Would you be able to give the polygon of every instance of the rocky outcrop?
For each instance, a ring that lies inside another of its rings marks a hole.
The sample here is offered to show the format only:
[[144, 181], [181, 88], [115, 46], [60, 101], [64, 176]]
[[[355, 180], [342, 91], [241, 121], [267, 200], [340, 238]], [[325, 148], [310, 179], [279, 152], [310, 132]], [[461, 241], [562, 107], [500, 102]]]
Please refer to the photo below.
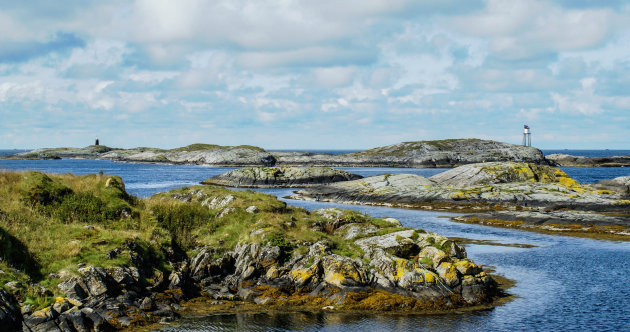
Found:
[[620, 156], [598, 157], [575, 156], [566, 154], [552, 154], [545, 157], [549, 162], [556, 166], [583, 167], [621, 167], [630, 166], [630, 156]]
[[19, 305], [17, 301], [13, 296], [3, 289], [0, 289], [0, 326], [3, 330], [10, 331], [17, 331], [21, 327], [22, 321], [22, 316]]
[[418, 206], [433, 202], [458, 203], [505, 203], [525, 206], [560, 207], [571, 207], [581, 209], [615, 207], [622, 205], [622, 197], [611, 192], [597, 190], [581, 185], [560, 170], [552, 167], [523, 163], [496, 162], [461, 166], [428, 178], [407, 174], [383, 175], [345, 182], [310, 188], [296, 192], [293, 198], [351, 203]]
[[9, 157], [13, 159], [60, 159], [65, 157], [97, 158], [103, 154], [117, 149], [101, 145], [92, 145], [82, 148], [45, 148], [19, 153], [18, 153]]
[[449, 139], [447, 140], [406, 142], [372, 149], [360, 152], [340, 155], [332, 155], [301, 153], [274, 153], [277, 160], [277, 165], [305, 165], [338, 166], [407, 167], [453, 167], [466, 164], [483, 162], [500, 161], [528, 162], [542, 164], [547, 164], [541, 151], [535, 148], [487, 140], [471, 139]]
[[626, 196], [630, 195], [630, 176], [625, 176], [619, 177], [613, 179], [603, 180], [596, 183], [593, 186], [600, 189], [606, 190], [610, 190]]
[[[561, 219], [581, 225], [620, 226], [619, 232], [623, 234], [630, 225], [630, 216], [627, 212], [630, 206], [630, 202], [627, 198], [627, 177], [610, 180], [594, 186], [582, 185], [569, 177], [562, 171], [553, 167], [524, 163], [502, 163], [496, 162], [466, 165], [426, 178], [415, 175], [384, 175], [304, 189], [296, 192], [292, 198], [358, 204], [400, 206], [427, 209], [438, 209], [456, 211], [490, 211], [492, 215], [484, 215], [485, 219], [504, 219], [543, 223], [548, 222], [557, 222]], [[567, 209], [573, 212], [559, 213], [553, 211]], [[601, 213], [614, 214], [608, 216]]]
[[357, 166], [374, 167], [452, 167], [473, 163], [497, 161], [529, 162], [539, 164], [547, 163], [541, 151], [535, 148], [487, 140], [471, 139], [448, 139], [450, 140], [406, 142], [359, 152], [339, 155], [303, 152], [284, 152], [266, 151], [258, 147], [250, 146], [223, 146], [204, 144], [195, 144], [185, 147], [168, 150], [151, 148], [113, 149], [102, 146], [91, 146], [83, 149], [77, 148], [42, 149], [15, 155], [9, 158], [85, 157], [126, 162], [138, 162], [209, 165], [218, 166], [318, 166], [353, 167]]
[[208, 184], [232, 187], [259, 188], [288, 187], [302, 187], [359, 179], [363, 177], [341, 170], [322, 167], [311, 167], [307, 168], [289, 167], [248, 167], [230, 171], [213, 177], [200, 183]]
[[[449, 239], [434, 233], [404, 228], [395, 219], [386, 220], [384, 224], [388, 232], [383, 235], [383, 229], [359, 220], [350, 221], [339, 219], [343, 214], [342, 210], [326, 209], [313, 212], [322, 216], [329, 232], [349, 239], [360, 249], [353, 258], [335, 253], [332, 243], [325, 241], [303, 244], [303, 254], [287, 255], [286, 250], [278, 246], [249, 243], [238, 244], [233, 250], [218, 256], [213, 248], [202, 248], [190, 259], [170, 263], [173, 268], [169, 275], [159, 274], [150, 276], [154, 283], [147, 283], [142, 266], [106, 268], [91, 266], [81, 268], [78, 275], [65, 280], [57, 286], [66, 296], [57, 297], [54, 305], [24, 315], [23, 331], [99, 331], [129, 327], [157, 320], [164, 324], [178, 318], [179, 301], [201, 295], [218, 303], [229, 301], [275, 306], [313, 306], [319, 308], [329, 305], [343, 305], [345, 309], [377, 310], [439, 310], [490, 302], [497, 294], [497, 284], [482, 268], [467, 258], [465, 249]], [[17, 303], [0, 290], [0, 319], [9, 326], [18, 326], [22, 320]], [[353, 234], [349, 229], [365, 225], [363, 232]]]
[[[106, 331], [155, 322], [167, 323], [173, 321], [180, 316], [175, 312], [181, 308], [178, 303], [185, 299], [179, 283], [176, 290], [169, 290], [169, 285], [175, 283], [171, 279], [166, 280], [162, 274], [144, 271], [147, 267], [140, 257], [135, 259], [138, 266], [105, 268], [92, 266], [87, 266], [79, 269], [78, 275], [70, 277], [59, 284], [58, 288], [65, 296], [57, 297], [52, 305], [33, 312], [25, 311], [21, 330], [26, 331]], [[131, 248], [136, 247], [132, 242], [126, 245]], [[130, 255], [137, 257], [138, 253], [131, 251]], [[153, 283], [146, 282], [148, 278], [153, 279]]]
[[161, 163], [184, 164], [215, 165], [213, 166], [245, 166], [256, 165], [271, 166], [275, 165], [276, 161], [274, 156], [260, 148], [251, 146], [239, 146], [195, 145], [190, 147], [186, 147], [169, 150], [163, 150], [147, 148], [142, 148], [112, 151], [98, 156], [101, 159], [130, 162], [144, 162]]
[[[283, 259], [280, 247], [244, 244], [220, 258], [213, 259], [211, 249], [203, 250], [189, 262], [191, 277], [200, 285], [202, 294], [217, 300], [230, 300], [239, 299], [258, 303], [272, 304], [290, 303], [305, 295], [320, 306], [344, 304], [347, 309], [371, 305], [373, 310], [382, 310], [384, 304], [371, 303], [368, 299], [379, 290], [390, 293], [390, 301], [401, 295], [407, 300], [417, 304], [417, 310], [424, 308], [449, 308], [488, 301], [496, 294], [496, 283], [479, 266], [468, 260], [464, 249], [448, 239], [432, 233], [399, 227], [384, 235], [377, 235], [376, 230], [356, 236], [355, 244], [360, 247], [363, 254], [354, 258], [334, 253], [330, 243], [320, 241], [309, 245], [305, 253]], [[365, 293], [360, 301], [350, 300], [349, 294]], [[321, 214], [329, 216], [329, 221], [335, 223], [335, 215], [328, 210]], [[335, 228], [333, 232], [346, 232], [348, 228]], [[398, 309], [390, 306], [387, 310]]]

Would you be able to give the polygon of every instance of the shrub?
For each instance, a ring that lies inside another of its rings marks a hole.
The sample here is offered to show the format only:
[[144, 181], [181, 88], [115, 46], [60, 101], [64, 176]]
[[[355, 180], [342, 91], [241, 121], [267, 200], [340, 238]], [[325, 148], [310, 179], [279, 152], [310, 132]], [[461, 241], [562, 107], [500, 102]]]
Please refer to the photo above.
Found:
[[294, 245], [286, 239], [286, 234], [279, 232], [275, 231], [268, 233], [265, 237], [265, 244], [271, 246], [276, 246], [280, 248], [281, 256], [281, 260], [288, 258], [291, 254], [294, 248]]
[[[54, 213], [60, 221], [68, 223], [74, 222], [89, 223], [101, 223], [105, 218], [106, 205], [102, 200], [89, 193], [74, 193], [65, 197], [56, 209]], [[111, 220], [115, 218], [107, 218]]]
[[151, 210], [158, 226], [163, 228], [170, 232], [173, 240], [178, 246], [185, 250], [194, 247], [195, 241], [191, 233], [194, 229], [200, 225], [209, 221], [211, 217], [209, 210], [205, 207], [197, 203], [174, 203], [172, 204], [161, 204], [153, 206]]
[[60, 202], [63, 198], [65, 196], [72, 193], [71, 189], [61, 184], [55, 182], [45, 174], [36, 172], [29, 172], [24, 177], [21, 185], [22, 193], [22, 200], [34, 205], [42, 205], [44, 206]]

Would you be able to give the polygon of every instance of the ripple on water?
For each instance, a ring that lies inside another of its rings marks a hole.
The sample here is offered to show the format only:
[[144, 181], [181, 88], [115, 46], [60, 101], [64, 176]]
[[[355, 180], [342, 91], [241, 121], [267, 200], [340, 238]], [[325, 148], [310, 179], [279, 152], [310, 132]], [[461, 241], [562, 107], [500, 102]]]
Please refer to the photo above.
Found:
[[[248, 314], [231, 314], [184, 318], [180, 326], [164, 328], [173, 331], [226, 331], [239, 330], [262, 331], [388, 331], [392, 330], [429, 331], [587, 330], [628, 331], [630, 324], [630, 288], [627, 280], [630, 273], [630, 243], [556, 236], [487, 226], [455, 223], [444, 217], [453, 214], [381, 207], [355, 206], [318, 202], [284, 200], [291, 204], [311, 209], [327, 207], [351, 208], [377, 217], [393, 217], [410, 227], [421, 228], [444, 235], [503, 243], [523, 243], [537, 246], [532, 248], [523, 248], [483, 245], [468, 245], [467, 250], [470, 258], [480, 264], [494, 266], [497, 272], [517, 282], [516, 286], [509, 291], [518, 296], [506, 305], [490, 310], [431, 316], [387, 315], [378, 314], [356, 315], [334, 313]], [[195, 183], [234, 168], [170, 165], [145, 165], [118, 163], [108, 161], [63, 159], [47, 161], [0, 160], [0, 168], [17, 169], [34, 169], [48, 172], [82, 174], [103, 172], [122, 176], [131, 194], [146, 197], [163, 190]], [[607, 169], [579, 169], [566, 172], [578, 172], [591, 182], [597, 177], [609, 178]], [[282, 197], [292, 193], [290, 189], [261, 190]], [[367, 169], [371, 175], [393, 172], [389, 169]], [[620, 171], [630, 176], [630, 167]], [[393, 169], [406, 173], [410, 169]]]

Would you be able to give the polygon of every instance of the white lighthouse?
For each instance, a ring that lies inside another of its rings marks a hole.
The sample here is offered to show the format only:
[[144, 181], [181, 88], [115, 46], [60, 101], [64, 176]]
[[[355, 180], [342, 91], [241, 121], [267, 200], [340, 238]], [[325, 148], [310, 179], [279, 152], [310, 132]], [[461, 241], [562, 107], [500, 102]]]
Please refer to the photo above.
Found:
[[531, 135], [530, 128], [528, 125], [524, 125], [523, 138], [523, 143], [521, 143], [525, 146], [531, 146]]

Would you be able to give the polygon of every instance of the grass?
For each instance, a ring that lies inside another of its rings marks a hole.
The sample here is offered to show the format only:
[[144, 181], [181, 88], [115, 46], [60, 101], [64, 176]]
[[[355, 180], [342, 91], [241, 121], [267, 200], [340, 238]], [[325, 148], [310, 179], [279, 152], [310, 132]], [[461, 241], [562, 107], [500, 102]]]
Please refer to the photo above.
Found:
[[[132, 265], [132, 257], [140, 257], [150, 269], [167, 273], [170, 268], [166, 263], [164, 252], [169, 247], [181, 255], [193, 255], [202, 247], [212, 248], [215, 256], [219, 257], [240, 243], [259, 243], [280, 247], [283, 260], [306, 252], [305, 243], [324, 241], [329, 244], [334, 253], [350, 257], [361, 257], [364, 253], [350, 240], [345, 240], [334, 230], [345, 223], [364, 223], [376, 226], [378, 235], [400, 229], [381, 219], [372, 218], [354, 211], [343, 211], [333, 220], [297, 207], [289, 207], [274, 196], [252, 191], [233, 191], [222, 187], [208, 186], [185, 187], [144, 199], [139, 199], [126, 193], [121, 177], [106, 175], [54, 175], [37, 172], [0, 172], [0, 270], [0, 286], [14, 293], [23, 302], [32, 303], [37, 309], [49, 304], [54, 297], [60, 295], [56, 285], [77, 272], [79, 266], [88, 265], [107, 267]], [[107, 253], [116, 248], [121, 252], [113, 259], [107, 259]], [[17, 290], [8, 289], [5, 285], [9, 281], [18, 281]], [[38, 293], [39, 285], [44, 285], [53, 295]], [[224, 200], [231, 195], [231, 201], [225, 206], [211, 205]], [[258, 206], [258, 212], [249, 214], [246, 210], [251, 205]]]
[[169, 152], [192, 151], [214, 150], [218, 149], [223, 150], [244, 149], [248, 149], [260, 152], [265, 151], [262, 148], [249, 145], [229, 146], [223, 146], [212, 144], [208, 144], [196, 143], [183, 147], [175, 148], [167, 151]]

